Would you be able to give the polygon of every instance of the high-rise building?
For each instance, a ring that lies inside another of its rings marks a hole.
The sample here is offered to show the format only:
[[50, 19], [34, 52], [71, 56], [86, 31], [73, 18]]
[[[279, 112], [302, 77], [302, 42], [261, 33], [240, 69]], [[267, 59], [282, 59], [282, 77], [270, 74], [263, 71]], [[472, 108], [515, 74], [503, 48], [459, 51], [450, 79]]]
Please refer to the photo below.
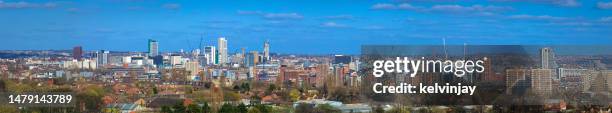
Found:
[[125, 64], [130, 64], [132, 61], [132, 57], [130, 56], [126, 56], [122, 57], [122, 63]]
[[239, 66], [239, 64], [243, 64], [244, 62], [244, 58], [241, 57], [243, 56], [239, 53], [236, 54], [232, 55], [230, 55], [229, 62], [229, 63], [234, 64], [236, 64], [232, 66]]
[[547, 47], [545, 48], [540, 49], [541, 64], [541, 68], [544, 69], [548, 69], [552, 68], [550, 64], [551, 64], [550, 60], [554, 59], [554, 54], [553, 56], [552, 49]]
[[150, 39], [148, 41], [148, 55], [152, 57], [155, 56], [159, 55], [158, 54], [158, 42], [156, 40]]
[[82, 47], [80, 46], [77, 46], [73, 47], [73, 54], [72, 54], [74, 59], [79, 60], [81, 60], [83, 53]]
[[255, 66], [257, 65], [259, 60], [259, 56], [258, 51], [252, 51], [248, 54], [247, 55], [245, 59], [245, 65], [248, 66]]
[[323, 87], [324, 86], [325, 78], [325, 77], [329, 75], [329, 65], [327, 64], [318, 64], [316, 67], [317, 71], [315, 81], [316, 81], [315, 86], [319, 87]]
[[531, 72], [531, 83], [532, 87], [531, 87], [533, 92], [539, 95], [545, 96], [549, 96], [552, 92], [552, 75], [551, 77], [553, 70], [551, 69], [532, 69]]
[[581, 79], [582, 92], [589, 92], [591, 88], [592, 84], [593, 78], [597, 76], [594, 76], [595, 72], [595, 70], [587, 70], [586, 74], [585, 75], [580, 77]]
[[[246, 56], [247, 52], [246, 54], [246, 50], [243, 46], [240, 50], [241, 50], [241, 59], [244, 60], [245, 60], [247, 55]], [[240, 65], [243, 66], [246, 64], [243, 62], [241, 62]]]
[[174, 54], [170, 56], [170, 65], [175, 66], [181, 64], [182, 64], [182, 56]]
[[561, 78], [560, 81], [560, 87], [567, 90], [576, 90], [585, 91], [581, 88], [584, 88], [583, 84], [585, 78], [590, 78], [589, 72], [589, 70], [585, 69], [573, 69], [559, 68], [559, 72], [558, 72]]
[[601, 72], [602, 76], [605, 76], [606, 80], [606, 86], [608, 87], [608, 91], [612, 91], [612, 70], [598, 70]]
[[153, 60], [153, 64], [157, 66], [157, 67], [161, 67], [160, 68], [164, 66], [164, 60], [163, 56], [159, 55], [152, 57]]
[[212, 65], [216, 64], [216, 50], [215, 46], [208, 46], [204, 47], [204, 56], [206, 59], [205, 61], [207, 65]]
[[529, 75], [528, 77], [528, 70], [526, 69], [507, 69], [506, 72], [506, 93], [509, 94], [521, 94], [525, 92], [529, 88], [531, 83], [530, 80], [531, 80]]
[[596, 92], [605, 92], [612, 91], [612, 70], [593, 70], [595, 71], [591, 71], [592, 80], [589, 82], [591, 82], [591, 86], [589, 89], [589, 91]]
[[541, 69], [553, 69], [552, 73], [551, 74], [553, 77], [553, 79], [557, 80], [561, 79], [560, 75], [556, 73], [558, 72], [553, 70], [558, 70], [557, 69], [558, 67], [555, 61], [555, 55], [553, 49], [548, 47], [546, 47], [541, 49], [540, 48], [541, 65]]
[[103, 66], [107, 64], [109, 61], [108, 62], [109, 56], [109, 51], [105, 50], [101, 50], [97, 55], [97, 60], [98, 60], [97, 62], [99, 66]]
[[265, 41], [264, 46], [264, 54], [263, 58], [264, 62], [268, 62], [266, 61], [270, 60], [269, 52], [270, 46], [268, 41]]
[[191, 56], [195, 59], [197, 59], [198, 55], [199, 57], [200, 55], [201, 50], [199, 49], [194, 49], [196, 50], [192, 50], [192, 55]]
[[219, 39], [218, 37], [218, 49], [219, 55], [218, 60], [218, 64], [223, 64], [227, 63], [228, 56], [228, 52], [227, 41], [224, 37], [220, 37]]
[[490, 61], [494, 61], [491, 58], [485, 57], [484, 60], [485, 58], [483, 66], [485, 68], [483, 73], [482, 74], [483, 77], [482, 78], [483, 81], [490, 81], [499, 80], [503, 80], [503, 78], [499, 79], [496, 78], [500, 78], [495, 76], [495, 71], [494, 73], [492, 62]]
[[140, 56], [132, 56], [131, 60], [131, 64], [138, 66], [140, 66], [144, 65], [145, 62], [144, 59], [145, 61], [144, 57]]
[[188, 72], [189, 70], [189, 74], [187, 78], [189, 78], [191, 80], [198, 80], [199, 76], [198, 78], [199, 68], [199, 63], [197, 62], [189, 61], [191, 62], [187, 62], [185, 67]]

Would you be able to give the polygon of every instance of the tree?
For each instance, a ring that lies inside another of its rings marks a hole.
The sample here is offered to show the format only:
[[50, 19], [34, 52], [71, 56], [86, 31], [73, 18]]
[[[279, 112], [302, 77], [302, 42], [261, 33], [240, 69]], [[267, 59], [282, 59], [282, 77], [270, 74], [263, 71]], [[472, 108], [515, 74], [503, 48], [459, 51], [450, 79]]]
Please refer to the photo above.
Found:
[[186, 111], [185, 105], [184, 107], [182, 103], [178, 103], [174, 105], [173, 108], [174, 113], [185, 113]]
[[222, 113], [235, 113], [236, 111], [236, 109], [234, 108], [235, 107], [229, 104], [224, 104], [220, 107], [222, 108], [217, 112]]
[[348, 89], [344, 88], [338, 88], [332, 92], [330, 96], [331, 96], [331, 100], [341, 101], [342, 102], [349, 103], [351, 99], [350, 96]]
[[185, 93], [188, 94], [192, 94], [193, 90], [193, 87], [191, 86], [184, 86]]
[[254, 105], [253, 107], [258, 109], [261, 113], [271, 113], [272, 109], [271, 107], [261, 104], [256, 104], [258, 105]]
[[19, 110], [16, 108], [18, 107], [6, 105], [0, 105], [0, 113], [17, 113]]
[[422, 113], [429, 113], [433, 111], [427, 108], [421, 108], [417, 110], [419, 111], [417, 112]]
[[450, 113], [465, 113], [466, 111], [463, 107], [459, 106], [454, 106], [456, 107], [452, 107], [452, 112]]
[[205, 103], [204, 101], [202, 108], [203, 113], [211, 113], [211, 109], [206, 101]]
[[200, 90], [192, 92], [192, 98], [194, 102], [199, 103], [208, 102], [212, 101], [212, 97], [213, 93], [211, 93], [211, 90]]
[[245, 106], [247, 105], [245, 105], [241, 103], [241, 105], [240, 103], [237, 107], [239, 113], [247, 113], [248, 111], [247, 107]]
[[158, 94], [158, 91], [157, 86], [153, 86], [152, 90], [153, 92], [153, 94]]
[[116, 108], [105, 108], [101, 111], [103, 111], [103, 113], [120, 113], [120, 110]]
[[290, 98], [292, 101], [296, 101], [300, 99], [300, 92], [296, 89], [292, 89], [289, 94]]
[[431, 110], [432, 113], [444, 113], [448, 112], [448, 109], [444, 108], [432, 107]]
[[[102, 97], [104, 96], [105, 92], [102, 87], [95, 85], [88, 85], [81, 91], [76, 94], [76, 96], [77, 100], [80, 105], [84, 105], [86, 111], [89, 110], [100, 110], [99, 107], [102, 102]], [[85, 111], [80, 111], [83, 112]]]
[[224, 95], [224, 99], [227, 101], [231, 101], [233, 102], [240, 101], [241, 97], [241, 95], [237, 93], [233, 92], [228, 92], [228, 93]]
[[258, 111], [260, 110], [254, 107], [253, 107], [249, 109], [247, 113], [263, 113], [260, 111]]
[[246, 91], [250, 91], [251, 87], [250, 89], [250, 84], [247, 82], [246, 82], [241, 85], [242, 89]]
[[276, 88], [277, 90], [277, 86], [274, 84], [270, 84], [266, 92], [269, 93], [273, 92]]
[[374, 108], [374, 113], [384, 113], [384, 110], [380, 105]]
[[334, 106], [332, 106], [328, 104], [322, 104], [318, 105], [314, 110], [316, 113], [341, 113], [341, 110], [333, 107]]
[[243, 90], [239, 87], [241, 86], [235, 85], [233, 88], [234, 91], [240, 91]]
[[295, 109], [295, 113], [312, 113], [313, 111], [313, 106], [309, 104], [301, 103], [297, 105]]
[[394, 107], [390, 110], [385, 112], [386, 113], [410, 113], [409, 109], [405, 109], [401, 107], [397, 106], [399, 107]]
[[201, 113], [202, 111], [202, 109], [195, 104], [191, 104], [187, 106], [187, 109], [188, 113]]
[[261, 104], [261, 97], [256, 95], [252, 95], [251, 98], [251, 99], [250, 103], [253, 104]]
[[173, 112], [171, 108], [168, 106], [162, 106], [161, 108], [161, 112], [164, 113], [172, 113]]
[[207, 89], [211, 88], [212, 84], [211, 82], [205, 82], [204, 85], [205, 88]]

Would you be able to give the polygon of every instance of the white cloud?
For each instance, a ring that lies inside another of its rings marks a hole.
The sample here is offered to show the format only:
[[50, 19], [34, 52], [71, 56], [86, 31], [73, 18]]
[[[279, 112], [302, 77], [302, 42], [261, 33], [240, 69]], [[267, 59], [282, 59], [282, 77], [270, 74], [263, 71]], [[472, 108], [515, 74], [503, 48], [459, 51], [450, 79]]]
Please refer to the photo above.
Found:
[[0, 1], [0, 8], [53, 8], [57, 6], [57, 5], [58, 4], [49, 2], [47, 3], [34, 3], [26, 2], [20, 1], [22, 2], [8, 2]]
[[77, 8], [69, 8], [67, 9], [66, 10], [66, 11], [74, 13], [83, 12], [81, 9]]
[[384, 29], [384, 27], [375, 25], [371, 25], [373, 26], [369, 26], [363, 27], [363, 29], [370, 30], [379, 30]]
[[594, 25], [594, 23], [588, 22], [554, 22], [550, 24], [554, 25], [569, 26], [590, 26]]
[[243, 15], [255, 15], [260, 16], [265, 19], [276, 20], [284, 20], [297, 19], [301, 19], [305, 17], [300, 14], [296, 13], [268, 13], [260, 11], [244, 11], [240, 10], [236, 13]]
[[354, 19], [354, 16], [350, 15], [334, 15], [332, 16], [327, 16], [324, 18], [329, 19]]
[[612, 9], [612, 2], [598, 2], [597, 5], [598, 8], [603, 9]]
[[600, 21], [605, 22], [612, 22], [612, 16], [608, 17], [602, 17], [600, 20]]
[[263, 17], [267, 19], [302, 19], [303, 17], [302, 15], [295, 13], [268, 13], [263, 16]]
[[580, 3], [575, 0], [551, 0], [554, 2], [552, 3], [560, 6], [573, 7], [580, 6]]
[[526, 2], [539, 3], [550, 4], [559, 6], [568, 7], [576, 7], [581, 5], [581, 3], [575, 0], [491, 0], [489, 1], [504, 2]]
[[247, 15], [256, 14], [263, 14], [263, 12], [259, 11], [246, 11], [240, 10], [236, 12], [239, 14]]
[[515, 19], [519, 19], [536, 20], [563, 20], [568, 18], [564, 17], [558, 17], [547, 15], [513, 15], [509, 17]]
[[165, 4], [161, 7], [168, 9], [180, 9], [181, 7], [181, 5], [176, 3], [169, 3]]
[[405, 3], [401, 3], [403, 4], [399, 4], [397, 7], [397, 8], [402, 9], [415, 9], [419, 8], [411, 5], [412, 4]]
[[406, 10], [417, 9], [420, 7], [416, 7], [410, 4], [406, 3], [397, 4], [397, 5], [395, 4], [383, 3], [379, 3], [374, 5], [370, 8], [372, 9], [379, 10], [390, 10], [401, 9]]
[[334, 22], [326, 22], [324, 23], [320, 26], [325, 27], [330, 27], [337, 28], [346, 27], [346, 25], [339, 24]]
[[508, 7], [494, 6], [490, 6], [474, 5], [470, 6], [452, 5], [435, 5], [428, 9], [432, 11], [451, 12], [495, 12], [509, 10], [513, 8]]
[[142, 10], [146, 8], [139, 6], [130, 6], [125, 9], [132, 10]]
[[425, 12], [433, 12], [454, 13], [481, 13], [479, 14], [485, 13], [490, 14], [494, 12], [497, 12], [511, 10], [514, 8], [508, 7], [496, 6], [488, 5], [490, 6], [476, 5], [467, 6], [459, 5], [434, 5], [430, 7], [413, 6], [413, 5], [407, 3], [397, 4], [380, 3], [372, 6], [371, 9], [380, 10], [409, 10]]
[[370, 8], [373, 9], [380, 9], [387, 10], [396, 9], [396, 6], [393, 4], [383, 3], [379, 3], [374, 5]]

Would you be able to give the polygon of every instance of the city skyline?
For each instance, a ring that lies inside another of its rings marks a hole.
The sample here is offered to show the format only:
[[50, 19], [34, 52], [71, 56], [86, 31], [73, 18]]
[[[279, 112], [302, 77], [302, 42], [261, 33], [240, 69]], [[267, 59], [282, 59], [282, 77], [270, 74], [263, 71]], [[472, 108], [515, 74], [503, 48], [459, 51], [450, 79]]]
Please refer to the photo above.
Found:
[[147, 47], [143, 46], [149, 38], [160, 42], [159, 51], [163, 52], [194, 49], [199, 47], [200, 38], [204, 39], [203, 46], [217, 45], [216, 38], [225, 37], [228, 41], [228, 51], [232, 52], [244, 47], [248, 50], [263, 51], [262, 46], [267, 39], [271, 43], [270, 51], [277, 53], [330, 54], [358, 54], [360, 45], [375, 44], [414, 44], [418, 45], [441, 44], [444, 37], [449, 44], [489, 45], [493, 44], [550, 45], [604, 45], [612, 41], [612, 6], [610, 1], [577, 1], [571, 0], [525, 1], [512, 2], [506, 1], [466, 1], [462, 2], [442, 1], [328, 1], [324, 3], [301, 1], [297, 2], [281, 1], [154, 1], [129, 0], [61, 2], [60, 1], [0, 1], [0, 16], [6, 17], [0, 23], [1, 50], [67, 50], [80, 44], [86, 50], [146, 51]]
[[15, 113], [194, 113], [483, 113], [535, 113], [612, 112], [612, 40], [612, 0], [351, 0], [314, 0], [310, 1], [248, 0], [215, 1], [211, 0], [98, 0], [88, 1], [20, 0], [0, 0], [0, 57], [0, 98], [0, 112]]

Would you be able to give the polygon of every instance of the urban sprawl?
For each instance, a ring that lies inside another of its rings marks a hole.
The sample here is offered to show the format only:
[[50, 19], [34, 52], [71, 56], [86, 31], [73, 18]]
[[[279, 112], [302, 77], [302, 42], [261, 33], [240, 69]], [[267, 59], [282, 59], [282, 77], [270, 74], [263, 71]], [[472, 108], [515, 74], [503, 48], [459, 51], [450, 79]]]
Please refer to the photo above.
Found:
[[[559, 112], [610, 112], [610, 100], [612, 88], [612, 72], [609, 68], [610, 56], [569, 55], [556, 57], [551, 47], [540, 48], [539, 55], [530, 57], [539, 63], [525, 67], [498, 69], [490, 62], [500, 57], [490, 57], [484, 62], [484, 71], [477, 76], [466, 75], [458, 79], [470, 79], [468, 84], [479, 86], [477, 90], [470, 93], [480, 93], [482, 84], [499, 84], [504, 96], [520, 92], [530, 94], [524, 98], [535, 97], [543, 100], [536, 105], [491, 105], [487, 104], [463, 105], [431, 105], [411, 103], [414, 99], [402, 98], [411, 94], [392, 95], [392, 101], [380, 101], [366, 91], [372, 91], [372, 72], [361, 72], [366, 65], [357, 55], [300, 55], [280, 54], [272, 52], [270, 41], [266, 41], [260, 49], [247, 51], [243, 48], [228, 48], [228, 40], [223, 37], [217, 39], [217, 45], [203, 45], [193, 50], [168, 51], [160, 52], [159, 42], [153, 39], [143, 40], [143, 44], [133, 46], [147, 46], [148, 50], [144, 52], [134, 52], [99, 50], [86, 50], [87, 45], [76, 46], [70, 50], [0, 50], [0, 92], [22, 93], [27, 92], [72, 92], [75, 98], [72, 107], [24, 107], [1, 102], [0, 113], [19, 112], [45, 112], [70, 113], [93, 112], [118, 113], [259, 113], [413, 113], [490, 112], [542, 112], [546, 111]], [[444, 84], [449, 83], [423, 78], [433, 76], [419, 76], [412, 78], [408, 76], [404, 82], [414, 84], [430, 82]], [[386, 85], [401, 85], [384, 83]]]

